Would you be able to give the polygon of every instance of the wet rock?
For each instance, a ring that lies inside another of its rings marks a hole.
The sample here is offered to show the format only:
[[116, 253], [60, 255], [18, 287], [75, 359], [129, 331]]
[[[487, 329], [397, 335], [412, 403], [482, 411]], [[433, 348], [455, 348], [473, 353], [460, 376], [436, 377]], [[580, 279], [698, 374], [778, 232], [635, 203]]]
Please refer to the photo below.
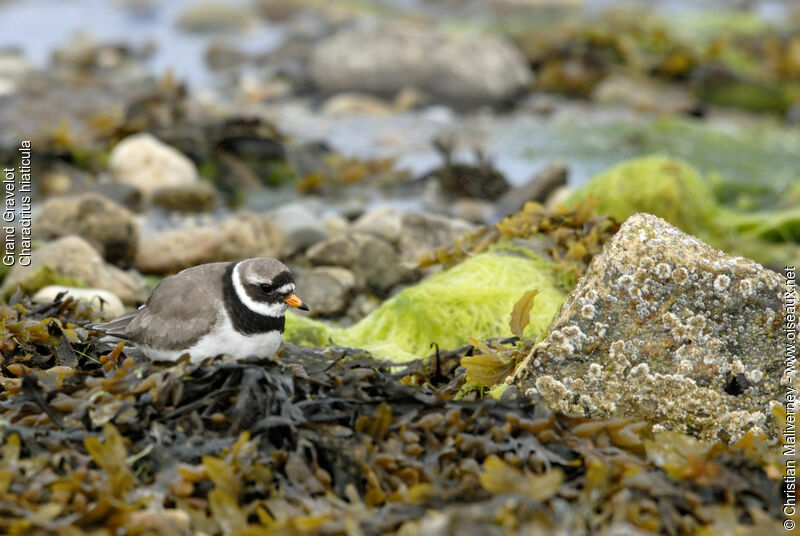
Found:
[[574, 195], [575, 189], [572, 187], [566, 185], [557, 188], [548, 196], [544, 203], [545, 206], [552, 210], [556, 210], [559, 205], [566, 205], [567, 201]]
[[330, 116], [366, 115], [377, 116], [387, 116], [393, 113], [392, 106], [387, 102], [379, 98], [369, 95], [352, 92], [347, 92], [334, 95], [325, 101], [322, 106], [322, 114]]
[[286, 150], [286, 159], [296, 177], [301, 177], [330, 168], [326, 162], [331, 154], [331, 149], [327, 143], [323, 142], [316, 142], [304, 143], [300, 142], [287, 145]]
[[166, 274], [175, 273], [185, 268], [199, 264], [220, 260], [221, 236], [217, 229], [210, 227], [197, 227], [195, 228], [180, 228], [168, 230], [153, 236], [149, 236], [142, 240], [136, 258], [136, 269], [145, 274]]
[[110, 291], [121, 299], [124, 303], [134, 304], [143, 298], [139, 283], [128, 273], [106, 263], [98, 252], [85, 240], [77, 236], [70, 235], [46, 244], [35, 250], [30, 258], [31, 262], [29, 266], [15, 265], [4, 281], [0, 293], [6, 297], [20, 285], [23, 291], [35, 292], [47, 286], [57, 284], [69, 286], [87, 286]]
[[22, 51], [18, 49], [7, 49], [0, 51], [0, 78], [14, 80], [12, 81], [19, 82], [25, 79], [33, 70], [32, 66], [26, 59]]
[[175, 149], [165, 144], [150, 134], [146, 133], [140, 133], [126, 138], [116, 145], [111, 152], [109, 159], [109, 166], [115, 181], [135, 186], [148, 198], [156, 190], [163, 187], [192, 185], [198, 183], [198, 174], [194, 163], [187, 157]]
[[277, 258], [282, 256], [285, 249], [286, 240], [283, 231], [267, 217], [249, 212], [241, 212], [226, 219], [219, 228], [223, 238], [221, 253], [224, 260], [232, 260], [236, 258], [243, 258], [263, 256]]
[[268, 217], [283, 233], [286, 240], [286, 246], [288, 254], [303, 250], [329, 237], [330, 233], [323, 220], [307, 204], [299, 203], [292, 203], [280, 207], [268, 213]]
[[259, 256], [272, 257], [280, 257], [283, 251], [285, 241], [283, 233], [273, 222], [266, 217], [250, 213], [239, 213], [214, 226], [172, 229], [141, 240], [136, 258], [136, 266], [142, 273], [157, 274], [175, 273], [187, 267], [210, 262], [230, 261]]
[[530, 83], [532, 75], [522, 54], [510, 44], [496, 37], [455, 35], [424, 27], [395, 23], [369, 29], [348, 29], [318, 43], [311, 55], [311, 78], [322, 90], [328, 92], [353, 91], [367, 91], [391, 96], [401, 89], [411, 86], [437, 97], [458, 102], [470, 103], [499, 101], [510, 97]]
[[669, 114], [678, 113], [685, 113], [696, 108], [697, 102], [688, 91], [678, 87], [661, 84], [655, 81], [623, 75], [612, 75], [599, 82], [592, 92], [592, 99], [599, 104], [610, 105], [623, 105], [639, 110]]
[[364, 214], [354, 221], [352, 225], [352, 230], [359, 232], [371, 233], [393, 244], [398, 243], [402, 232], [404, 213], [390, 206], [383, 206]]
[[475, 230], [476, 226], [464, 220], [425, 213], [404, 213], [391, 207], [381, 207], [364, 215], [353, 223], [352, 230], [359, 232], [373, 234], [396, 246], [400, 252], [402, 260], [410, 263], [422, 252], [429, 249], [449, 244], [465, 233]]
[[51, 59], [51, 71], [77, 75], [105, 76], [113, 74], [115, 84], [120, 86], [143, 81], [148, 75], [144, 62], [152, 50], [149, 46], [145, 45], [138, 49], [133, 48], [127, 44], [120, 42], [101, 42], [85, 31], [78, 31], [67, 40], [64, 46], [59, 47], [53, 51]]
[[67, 195], [74, 190], [73, 181], [69, 174], [58, 171], [49, 171], [42, 175], [40, 186], [40, 192], [43, 198], [63, 196]]
[[13, 94], [20, 90], [24, 82], [28, 77], [32, 70], [31, 66], [25, 59], [21, 51], [17, 50], [0, 51], [0, 97]]
[[550, 12], [557, 9], [562, 10], [578, 9], [584, 7], [584, 0], [490, 0], [489, 4], [495, 9], [508, 15], [519, 13], [530, 16], [531, 12], [536, 13], [542, 10], [547, 10]]
[[311, 314], [315, 316], [327, 316], [339, 314], [345, 311], [350, 304], [356, 284], [356, 278], [352, 272], [344, 268], [327, 266], [322, 266], [300, 272], [296, 277], [297, 287], [306, 303], [313, 304]]
[[383, 240], [370, 234], [356, 232], [332, 237], [311, 247], [306, 254], [311, 263], [317, 265], [329, 265], [347, 268], [353, 271], [359, 279], [359, 285], [365, 285], [379, 293], [384, 293], [397, 284], [409, 278], [412, 273], [410, 269], [404, 266], [398, 254], [390, 244]]
[[109, 320], [117, 317], [121, 315], [125, 312], [125, 308], [121, 300], [114, 294], [106, 290], [97, 288], [83, 288], [71, 287], [60, 285], [51, 285], [41, 289], [33, 296], [32, 300], [37, 303], [48, 303], [54, 301], [59, 294], [65, 293], [65, 298], [68, 296], [76, 300], [90, 303], [100, 318]]
[[353, 298], [346, 314], [347, 319], [357, 321], [367, 316], [380, 307], [382, 300], [370, 294], [360, 293]]
[[492, 203], [480, 200], [463, 198], [455, 201], [450, 207], [449, 211], [452, 216], [466, 221], [478, 224], [484, 224], [490, 221], [495, 213], [495, 209]]
[[422, 107], [431, 103], [430, 96], [419, 90], [410, 86], [402, 89], [395, 95], [392, 103], [395, 110], [399, 112], [407, 111], [422, 108]]
[[332, 236], [333, 235], [343, 233], [347, 231], [349, 227], [349, 223], [347, 219], [341, 216], [337, 215], [331, 215], [324, 218], [323, 222], [326, 228]]
[[136, 187], [130, 184], [115, 182], [101, 182], [96, 184], [92, 187], [94, 192], [107, 198], [121, 205], [134, 212], [141, 212], [143, 208], [143, 201], [142, 192]]
[[248, 102], [257, 102], [262, 103], [268, 101], [277, 101], [290, 97], [294, 89], [288, 80], [280, 79], [264, 79], [256, 73], [246, 72], [240, 75], [237, 91], [242, 99]]
[[226, 41], [213, 41], [207, 48], [205, 54], [205, 61], [209, 68], [216, 71], [234, 70], [242, 66], [248, 59], [247, 54], [236, 46]]
[[402, 224], [402, 231], [398, 245], [403, 259], [409, 261], [416, 259], [418, 255], [427, 250], [444, 246], [450, 244], [465, 233], [476, 230], [475, 225], [463, 220], [425, 213], [409, 213], [403, 215]]
[[89, 70], [93, 66], [99, 46], [99, 42], [86, 32], [76, 32], [64, 45], [53, 51], [52, 60], [55, 65], [64, 66], [73, 69]]
[[233, 5], [224, 2], [206, 1], [188, 7], [179, 17], [177, 23], [182, 30], [193, 33], [237, 32], [246, 29], [249, 23], [250, 15], [247, 5]]
[[[786, 288], [781, 277], [750, 260], [723, 254], [653, 215], [639, 214], [630, 217], [590, 264], [589, 269], [560, 310], [547, 335], [515, 373], [514, 381], [527, 396], [540, 395], [551, 408], [567, 413], [598, 416], [623, 415], [645, 420], [660, 428], [677, 430], [706, 439], [734, 440], [749, 431], [769, 434], [771, 405], [786, 393], [781, 384], [797, 379], [781, 378], [782, 360], [783, 293]], [[730, 388], [735, 379], [739, 388]]]
[[180, 185], [163, 187], [154, 191], [152, 195], [152, 204], [171, 211], [190, 212], [205, 212], [213, 210], [217, 199], [217, 192], [213, 185], [208, 182], [202, 181], [193, 184]]
[[41, 173], [36, 175], [41, 179], [38, 181], [39, 191], [39, 198], [43, 199], [54, 197], [75, 195], [81, 193], [91, 192], [98, 193], [94, 188], [96, 185], [94, 178], [87, 172], [65, 162], [56, 161], [45, 166]]
[[81, 236], [97, 248], [107, 261], [126, 266], [130, 264], [134, 258], [139, 237], [139, 226], [134, 214], [118, 204], [98, 194], [88, 193], [76, 197], [51, 199], [44, 203], [34, 221], [33, 233], [36, 238], [51, 239], [73, 234]]

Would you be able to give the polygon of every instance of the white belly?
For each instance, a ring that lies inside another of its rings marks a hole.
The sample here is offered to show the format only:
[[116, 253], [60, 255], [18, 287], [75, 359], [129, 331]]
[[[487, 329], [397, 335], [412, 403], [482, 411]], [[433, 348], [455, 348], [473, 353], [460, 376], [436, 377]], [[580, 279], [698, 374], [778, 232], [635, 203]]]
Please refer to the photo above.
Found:
[[224, 314], [224, 322], [211, 332], [200, 339], [192, 346], [183, 350], [164, 350], [148, 347], [143, 347], [144, 354], [152, 360], [167, 361], [176, 361], [183, 355], [189, 352], [191, 363], [198, 363], [204, 359], [222, 354], [226, 354], [235, 358], [258, 357], [271, 357], [279, 347], [282, 337], [282, 332], [274, 331], [263, 334], [245, 335], [235, 330], [228, 318], [227, 314]]

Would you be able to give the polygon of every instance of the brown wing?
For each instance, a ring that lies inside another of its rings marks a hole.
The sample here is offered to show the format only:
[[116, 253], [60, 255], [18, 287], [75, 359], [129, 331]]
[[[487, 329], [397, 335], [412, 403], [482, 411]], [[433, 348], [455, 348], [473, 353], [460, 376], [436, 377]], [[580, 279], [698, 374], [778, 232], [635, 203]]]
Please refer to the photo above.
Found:
[[126, 333], [129, 340], [165, 350], [182, 350], [191, 346], [212, 328], [222, 313], [222, 279], [228, 263], [213, 263], [187, 269], [162, 280], [153, 292], [145, 306], [129, 324]]

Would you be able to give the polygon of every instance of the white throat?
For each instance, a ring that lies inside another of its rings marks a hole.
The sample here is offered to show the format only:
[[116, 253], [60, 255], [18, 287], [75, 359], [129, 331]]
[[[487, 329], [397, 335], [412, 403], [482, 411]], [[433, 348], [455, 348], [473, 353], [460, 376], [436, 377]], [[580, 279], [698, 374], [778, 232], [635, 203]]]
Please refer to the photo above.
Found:
[[273, 303], [260, 302], [253, 300], [247, 293], [243, 285], [240, 270], [241, 265], [237, 263], [232, 272], [232, 282], [237, 296], [242, 304], [255, 313], [266, 316], [279, 317], [284, 315], [289, 305], [283, 302]]

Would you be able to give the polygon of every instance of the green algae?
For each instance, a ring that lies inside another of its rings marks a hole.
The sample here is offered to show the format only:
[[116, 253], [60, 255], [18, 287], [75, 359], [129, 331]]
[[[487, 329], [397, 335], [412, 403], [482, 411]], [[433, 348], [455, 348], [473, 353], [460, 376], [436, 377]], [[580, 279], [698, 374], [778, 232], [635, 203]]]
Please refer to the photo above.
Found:
[[644, 77], [676, 83], [704, 103], [758, 112], [786, 113], [799, 96], [795, 52], [799, 37], [791, 24], [773, 25], [753, 15], [697, 13], [682, 17], [667, 17], [626, 10], [612, 10], [594, 18], [571, 17], [542, 29], [535, 26], [519, 27], [510, 32], [536, 72], [538, 89], [566, 94], [588, 96], [607, 74], [621, 70]]
[[362, 348], [377, 356], [399, 362], [423, 357], [431, 353], [431, 346], [434, 342], [442, 349], [453, 348], [467, 343], [468, 338], [482, 339], [511, 336], [509, 322], [514, 305], [525, 292], [532, 289], [539, 291], [530, 314], [530, 321], [525, 330], [526, 337], [535, 338], [544, 332], [565, 296], [556, 279], [551, 264], [530, 252], [506, 251], [501, 244], [491, 250], [471, 258], [445, 271], [433, 275], [421, 283], [404, 289], [358, 323], [348, 328], [341, 328], [292, 314], [287, 315], [285, 341], [293, 344], [326, 345], [331, 340], [338, 345]]
[[781, 31], [785, 29], [750, 12], [730, 10], [693, 10], [689, 13], [676, 13], [662, 19], [667, 29], [680, 38], [689, 40], [696, 43], [706, 43], [722, 35], [758, 35]]
[[714, 105], [740, 109], [755, 112], [769, 112], [783, 115], [792, 105], [800, 95], [797, 84], [791, 83], [760, 82], [740, 81], [730, 80], [711, 87], [702, 89], [699, 93], [700, 98], [705, 102]]
[[[45, 287], [53, 285], [82, 288], [90, 288], [89, 284], [81, 278], [60, 273], [49, 265], [43, 265], [25, 278], [19, 285], [23, 292], [34, 293]], [[17, 288], [8, 288], [3, 299], [7, 299]]]
[[737, 255], [749, 257], [763, 263], [789, 263], [798, 257], [797, 243], [800, 239], [800, 207], [788, 208], [782, 211], [744, 212], [724, 207], [715, 196], [711, 187], [694, 168], [682, 161], [661, 156], [650, 156], [621, 163], [596, 176], [571, 196], [567, 204], [582, 202], [591, 197], [598, 200], [597, 211], [622, 221], [639, 212], [649, 213], [661, 217], [686, 232], [702, 239], [715, 247]]

